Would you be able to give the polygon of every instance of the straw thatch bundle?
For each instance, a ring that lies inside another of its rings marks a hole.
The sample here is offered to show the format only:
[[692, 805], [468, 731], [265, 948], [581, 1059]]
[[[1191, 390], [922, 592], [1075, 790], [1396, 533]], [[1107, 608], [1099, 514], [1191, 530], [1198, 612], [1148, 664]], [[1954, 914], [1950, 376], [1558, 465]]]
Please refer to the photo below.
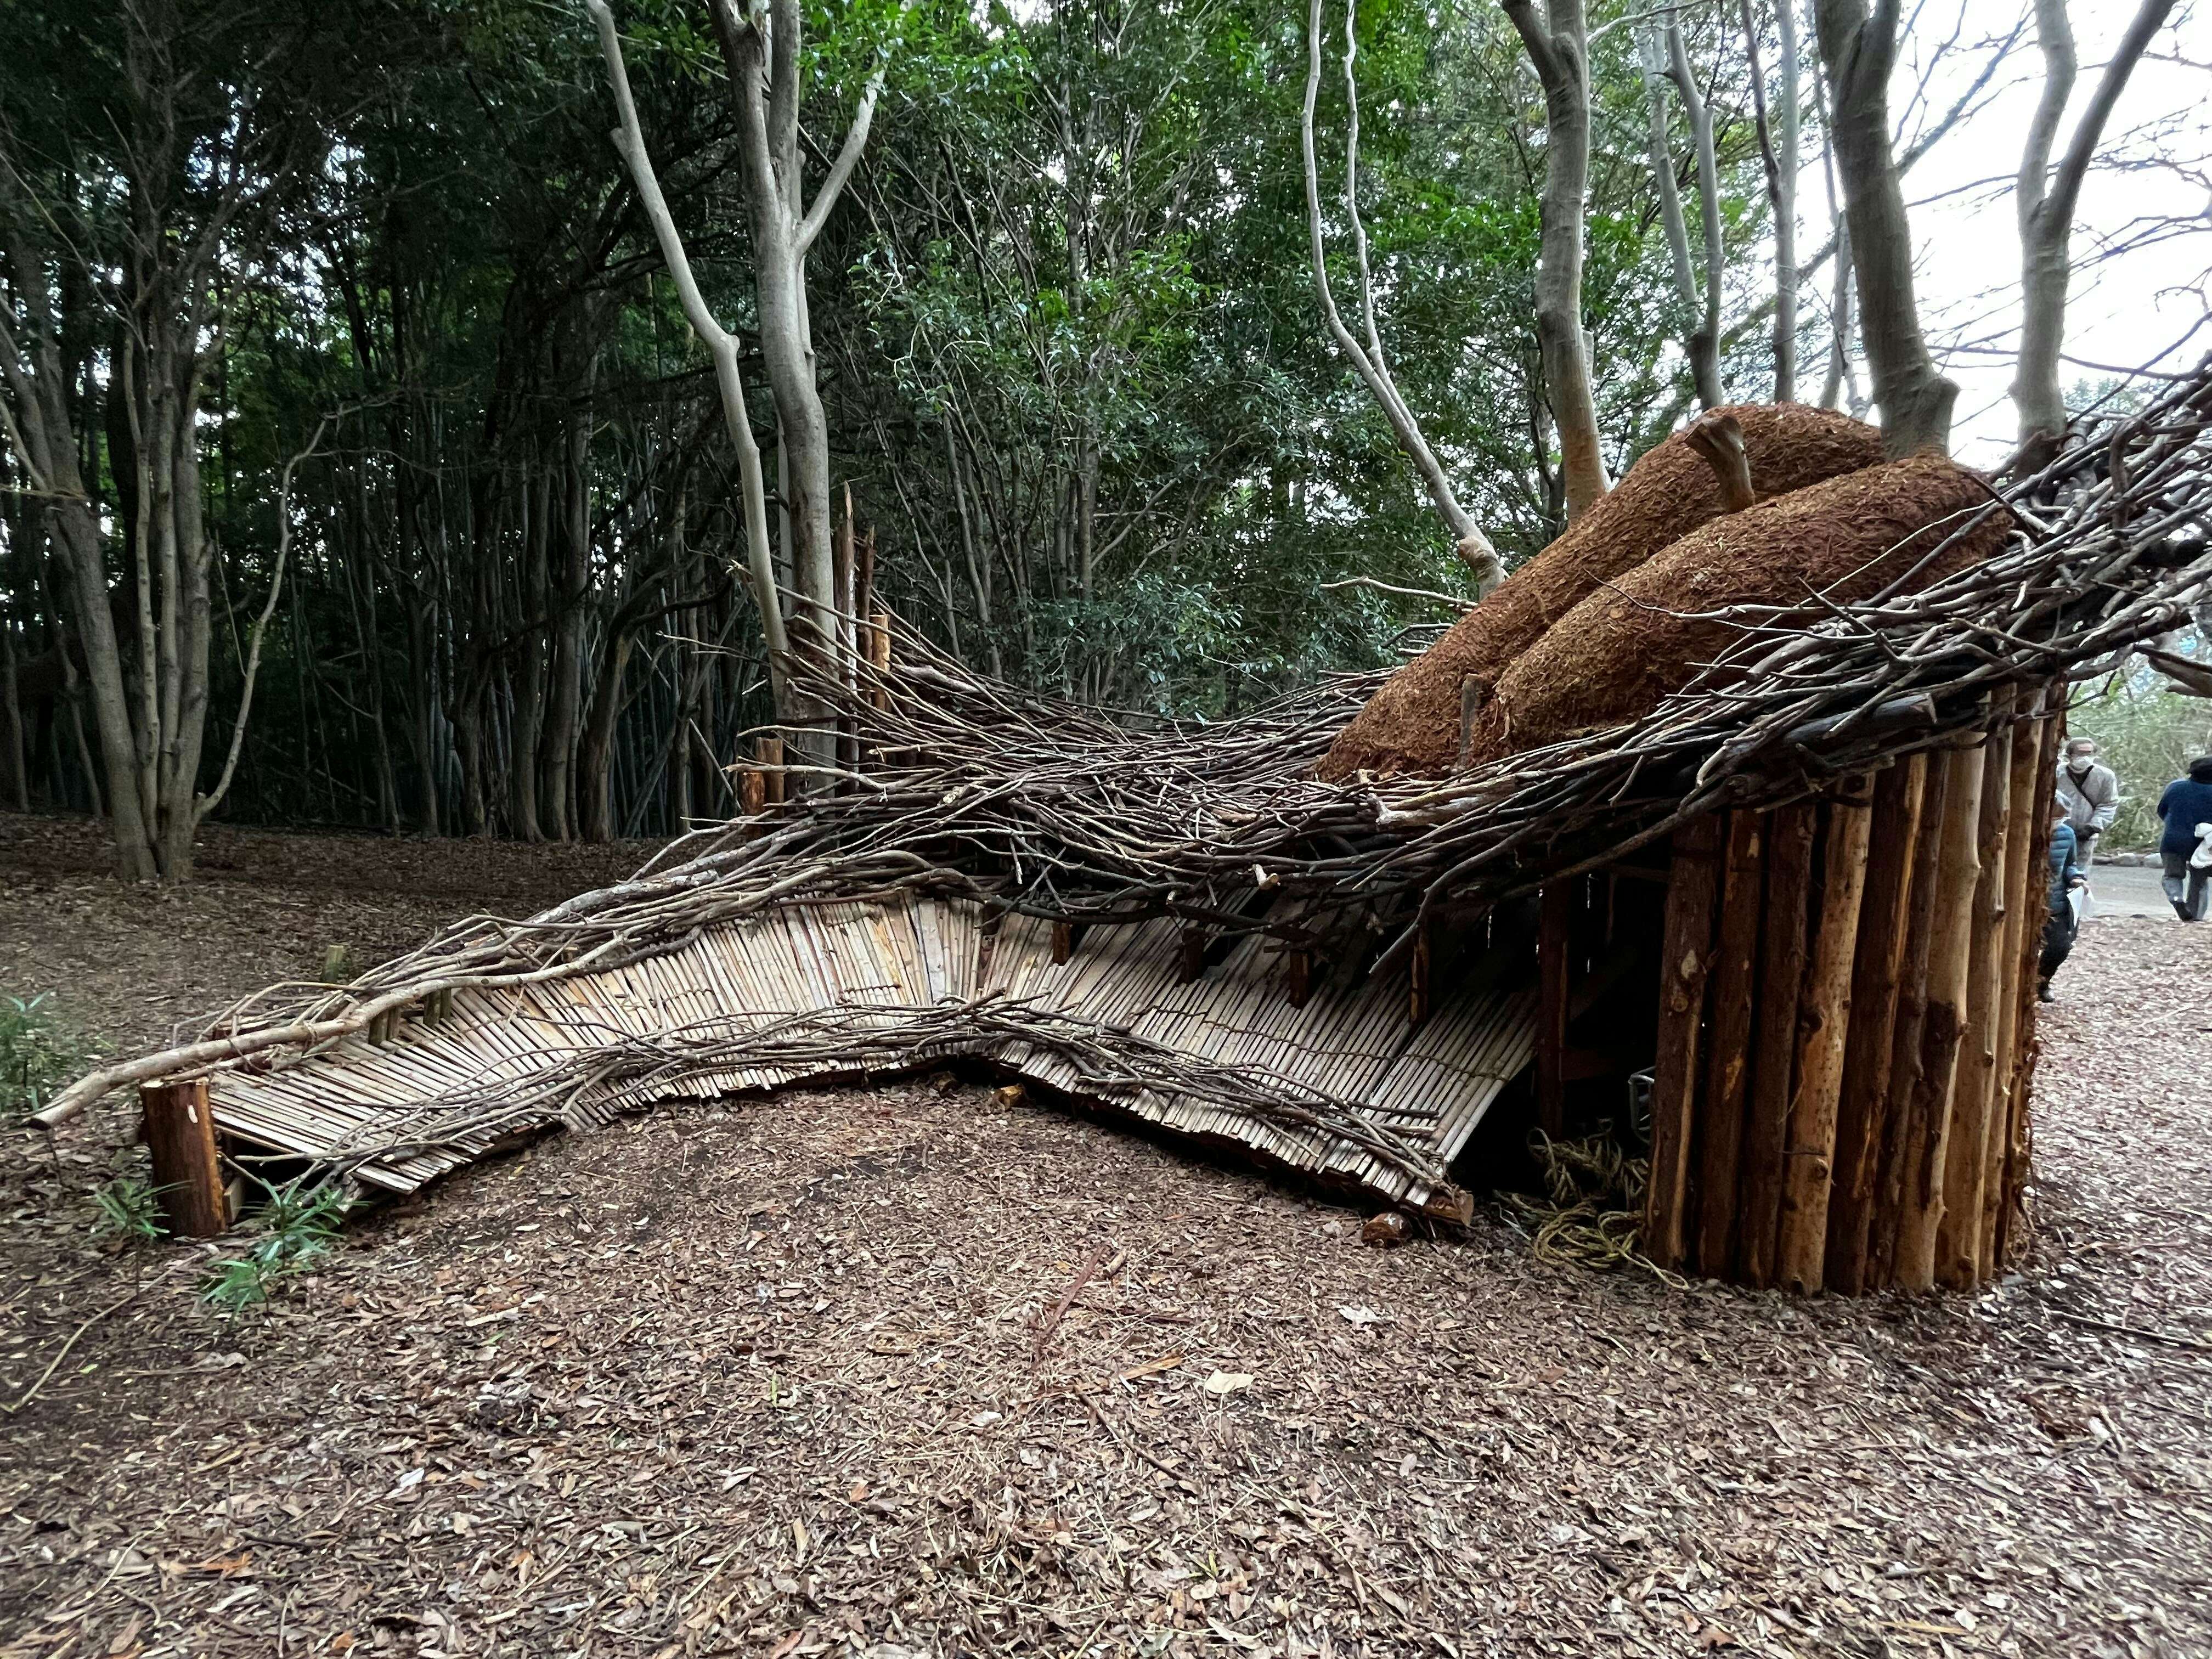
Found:
[[[1601, 585], [1620, 577], [1726, 509], [1715, 472], [1685, 433], [1675, 433], [1638, 459], [1616, 487], [1415, 659], [1397, 671], [1335, 739], [1316, 772], [1325, 780], [1343, 780], [1363, 769], [1379, 776], [1443, 775], [1457, 759], [1463, 682], [1472, 675], [1488, 689], [1516, 659]], [[1882, 444], [1877, 429], [1838, 413], [1790, 404], [1736, 406], [1711, 412], [1733, 418], [1741, 430], [1753, 489], [1762, 497], [1778, 495], [1881, 462]]]

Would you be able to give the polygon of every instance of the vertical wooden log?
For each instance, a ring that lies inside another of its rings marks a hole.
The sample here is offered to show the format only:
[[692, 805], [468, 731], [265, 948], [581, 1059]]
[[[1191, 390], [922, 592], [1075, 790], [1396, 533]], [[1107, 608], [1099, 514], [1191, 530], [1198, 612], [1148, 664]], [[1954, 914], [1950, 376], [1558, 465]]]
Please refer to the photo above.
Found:
[[1826, 816], [1821, 893], [1800, 1006], [1777, 1259], [1780, 1284], [1796, 1294], [1812, 1294], [1823, 1285], [1828, 1213], [1837, 1143], [1843, 1069], [1852, 1012], [1850, 994], [1869, 848], [1873, 778], [1864, 775], [1846, 781], [1845, 792], [1830, 803]]
[[2036, 793], [2042, 762], [2042, 725], [2034, 716], [2042, 697], [2039, 688], [2023, 700], [2024, 714], [2011, 732], [2004, 891], [2004, 930], [1996, 960], [1995, 994], [1996, 1007], [1990, 1125], [1984, 1145], [1976, 1259], [1981, 1278], [1993, 1277], [2001, 1266], [1996, 1248], [2012, 1127], [2013, 1094], [2018, 1070], [2017, 1033], [2025, 1017], [2022, 999], [2033, 997], [2034, 959], [2025, 947], [2039, 941], [2046, 912], [2047, 838], [2052, 813], [2048, 799]]
[[740, 811], [746, 817], [757, 817], [764, 811], [767, 802], [767, 779], [761, 769], [755, 766], [745, 766], [739, 769], [738, 776]]
[[1545, 887], [1540, 893], [1538, 945], [1538, 991], [1535, 1045], [1538, 1125], [1544, 1134], [1556, 1140], [1565, 1133], [1565, 1052], [1569, 1010], [1570, 959], [1573, 915], [1578, 884], [1561, 881]]
[[1659, 1014], [1652, 1098], [1652, 1139], [1641, 1241], [1644, 1253], [1662, 1267], [1678, 1268], [1687, 1258], [1690, 1192], [1688, 1178], [1697, 1115], [1699, 1046], [1707, 982], [1712, 964], [1724, 820], [1711, 811], [1682, 825], [1675, 830], [1662, 933]]
[[769, 805], [781, 805], [787, 799], [787, 783], [784, 770], [784, 742], [780, 737], [764, 737], [757, 740], [757, 747], [758, 762], [763, 774], [766, 802]]
[[1313, 953], [1306, 949], [1294, 949], [1285, 953], [1285, 994], [1294, 1007], [1304, 1007], [1310, 998], [1313, 982]]
[[1740, 810], [1729, 815], [1723, 873], [1718, 943], [1711, 981], [1711, 1012], [1706, 1054], [1703, 1103], [1699, 1112], [1697, 1188], [1698, 1216], [1697, 1261], [1700, 1273], [1722, 1279], [1732, 1273], [1737, 1233], [1738, 1176], [1743, 1134], [1746, 1091], [1750, 1073], [1767, 824], [1765, 814]]
[[205, 1078], [177, 1083], [149, 1085], [140, 1089], [144, 1137], [151, 1156], [153, 1181], [167, 1228], [173, 1237], [210, 1237], [227, 1230], [228, 1215]]
[[1073, 949], [1074, 930], [1072, 923], [1065, 920], [1055, 920], [1050, 926], [1050, 947], [1051, 959], [1054, 965], [1065, 965], [1071, 959]]
[[1807, 917], [1813, 871], [1818, 809], [1808, 800], [1778, 809], [1769, 816], [1766, 881], [1750, 1091], [1740, 1178], [1738, 1279], [1755, 1286], [1775, 1283], [1790, 1104], [1795, 1079], [1796, 1027], [1807, 955]]
[[1197, 980], [1204, 970], [1206, 955], [1212, 940], [1206, 930], [1195, 925], [1185, 925], [1179, 933], [1177, 943], [1179, 979], [1185, 984]]
[[2010, 776], [2012, 732], [2008, 720], [1991, 732], [1985, 745], [1984, 785], [1977, 829], [1978, 878], [1973, 902], [1966, 1012], [1943, 1170], [1945, 1200], [1938, 1227], [1936, 1271], [1938, 1279], [1953, 1289], [1969, 1290], [1981, 1283], [1980, 1229], [1998, 1060], [1996, 1045], [2002, 975], [1998, 970], [2006, 944], [2007, 849], [2011, 825]]
[[1905, 1142], [1911, 1133], [1911, 1103], [1920, 1073], [1941, 855], [1953, 772], [1947, 756], [1924, 755], [1925, 775], [1920, 815], [1911, 852], [1913, 873], [1881, 1131], [1875, 1176], [1860, 1238], [1845, 1243], [1864, 1260], [1860, 1290], [1878, 1290], [1893, 1283], [1905, 1185]]
[[2063, 737], [2064, 684], [2061, 682], [2045, 690], [2033, 732], [2039, 763], [2031, 797], [2033, 809], [2027, 863], [2029, 896], [2023, 920], [2017, 1007], [2014, 1034], [2003, 1174], [1991, 1254], [1993, 1265], [2000, 1270], [2017, 1249], [2023, 1194], [2030, 1169], [2032, 1091], [2037, 1051], [2038, 965], [2047, 908], [2050, 844], [2059, 752]]
[[1421, 922], [1415, 937], [1409, 968], [1407, 1017], [1410, 1028], [1419, 1028], [1428, 1018], [1432, 1005], [1433, 947], [1430, 926]]
[[1914, 884], [1914, 853], [1926, 791], [1928, 757], [1923, 753], [1890, 766], [1877, 777], [1850, 995], [1850, 1023], [1845, 1047], [1824, 1269], [1826, 1286], [1845, 1294], [1857, 1295], [1865, 1285], [1867, 1219], [1876, 1180], [1888, 1106], [1893, 1046], [1911, 929], [1908, 925]]
[[1954, 1090], [1968, 1010], [1974, 902], [1979, 873], [1978, 843], [1985, 756], [1979, 746], [1948, 752], [1942, 763], [1950, 771], [1929, 927], [1932, 936], [1925, 1006], [1920, 1035], [1920, 1058], [1900, 1152], [1901, 1189], [1894, 1249], [1893, 1283], [1906, 1289], [1928, 1289], [1934, 1285]]

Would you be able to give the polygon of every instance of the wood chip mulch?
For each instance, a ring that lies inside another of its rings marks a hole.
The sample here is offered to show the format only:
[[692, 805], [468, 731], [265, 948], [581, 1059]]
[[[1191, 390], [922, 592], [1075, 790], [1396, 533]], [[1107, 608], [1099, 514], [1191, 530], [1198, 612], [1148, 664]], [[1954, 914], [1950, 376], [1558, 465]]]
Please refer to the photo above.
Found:
[[[92, 1188], [143, 1158], [115, 1102], [57, 1139], [9, 1127], [0, 1186], [0, 1655], [23, 1659], [106, 1655], [2195, 1655], [2212, 1651], [2212, 928], [2112, 919], [2090, 925], [2048, 1016], [2040, 1081], [2041, 1239], [2031, 1268], [1979, 1297], [1812, 1301], [1544, 1267], [1494, 1203], [1464, 1233], [1367, 1249], [1358, 1212], [1261, 1175], [952, 1079], [670, 1109], [476, 1169], [351, 1231], [345, 1248], [262, 1312], [226, 1317], [196, 1294], [219, 1245], [110, 1250], [90, 1237]], [[346, 842], [347, 888], [325, 887], [328, 842], [267, 836], [260, 876], [161, 896], [127, 892], [84, 867], [19, 878], [0, 836], [0, 994], [45, 991], [118, 1048], [350, 939], [397, 950], [473, 901], [410, 888], [424, 844]], [[491, 891], [527, 890], [532, 848], [473, 849]]]

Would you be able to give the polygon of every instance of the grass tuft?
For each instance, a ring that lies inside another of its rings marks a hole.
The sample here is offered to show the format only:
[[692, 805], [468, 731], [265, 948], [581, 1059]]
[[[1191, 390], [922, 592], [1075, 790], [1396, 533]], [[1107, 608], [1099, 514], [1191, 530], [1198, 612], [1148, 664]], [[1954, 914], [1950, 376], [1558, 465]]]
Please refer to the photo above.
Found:
[[88, 1065], [96, 1052], [83, 1033], [46, 1007], [47, 995], [43, 994], [27, 999], [0, 995], [0, 1115], [37, 1110]]

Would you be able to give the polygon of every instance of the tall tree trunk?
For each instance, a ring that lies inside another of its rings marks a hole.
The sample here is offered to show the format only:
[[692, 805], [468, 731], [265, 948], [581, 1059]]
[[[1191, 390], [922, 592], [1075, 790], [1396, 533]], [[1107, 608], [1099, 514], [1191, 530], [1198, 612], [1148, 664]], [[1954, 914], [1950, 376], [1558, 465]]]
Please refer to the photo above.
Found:
[[2075, 46], [2066, 0], [2034, 0], [2033, 14], [2045, 68], [2045, 88], [2030, 127], [2016, 182], [2015, 204], [2021, 246], [2024, 313], [2021, 351], [2012, 393], [2019, 419], [2021, 471], [2037, 471], [2055, 454], [2068, 421], [2058, 378], [2070, 270], [2070, 234], [2081, 191], [2103, 131], [2134, 69], [2172, 9], [2176, 0], [2143, 0], [2103, 75], [2054, 174], [2050, 161], [2076, 75]]
[[1947, 447], [1958, 387], [1936, 370], [1922, 333], [1915, 300], [1910, 227], [1891, 142], [1887, 91], [1898, 44], [1899, 0], [1876, 0], [1871, 13], [1866, 0], [1814, 0], [1816, 30], [1831, 90], [1833, 143], [1843, 185], [1863, 343], [1881, 416], [1885, 450], [1893, 458]]
[[1589, 352], [1581, 315], [1586, 191], [1590, 146], [1590, 106], [1586, 21], [1583, 0], [1547, 0], [1547, 19], [1540, 21], [1533, 0], [1501, 0], [1538, 73], [1546, 96], [1547, 136], [1540, 259], [1535, 284], [1534, 313], [1547, 393], [1559, 442], [1569, 518], [1577, 517], [1611, 488], [1600, 443]]

